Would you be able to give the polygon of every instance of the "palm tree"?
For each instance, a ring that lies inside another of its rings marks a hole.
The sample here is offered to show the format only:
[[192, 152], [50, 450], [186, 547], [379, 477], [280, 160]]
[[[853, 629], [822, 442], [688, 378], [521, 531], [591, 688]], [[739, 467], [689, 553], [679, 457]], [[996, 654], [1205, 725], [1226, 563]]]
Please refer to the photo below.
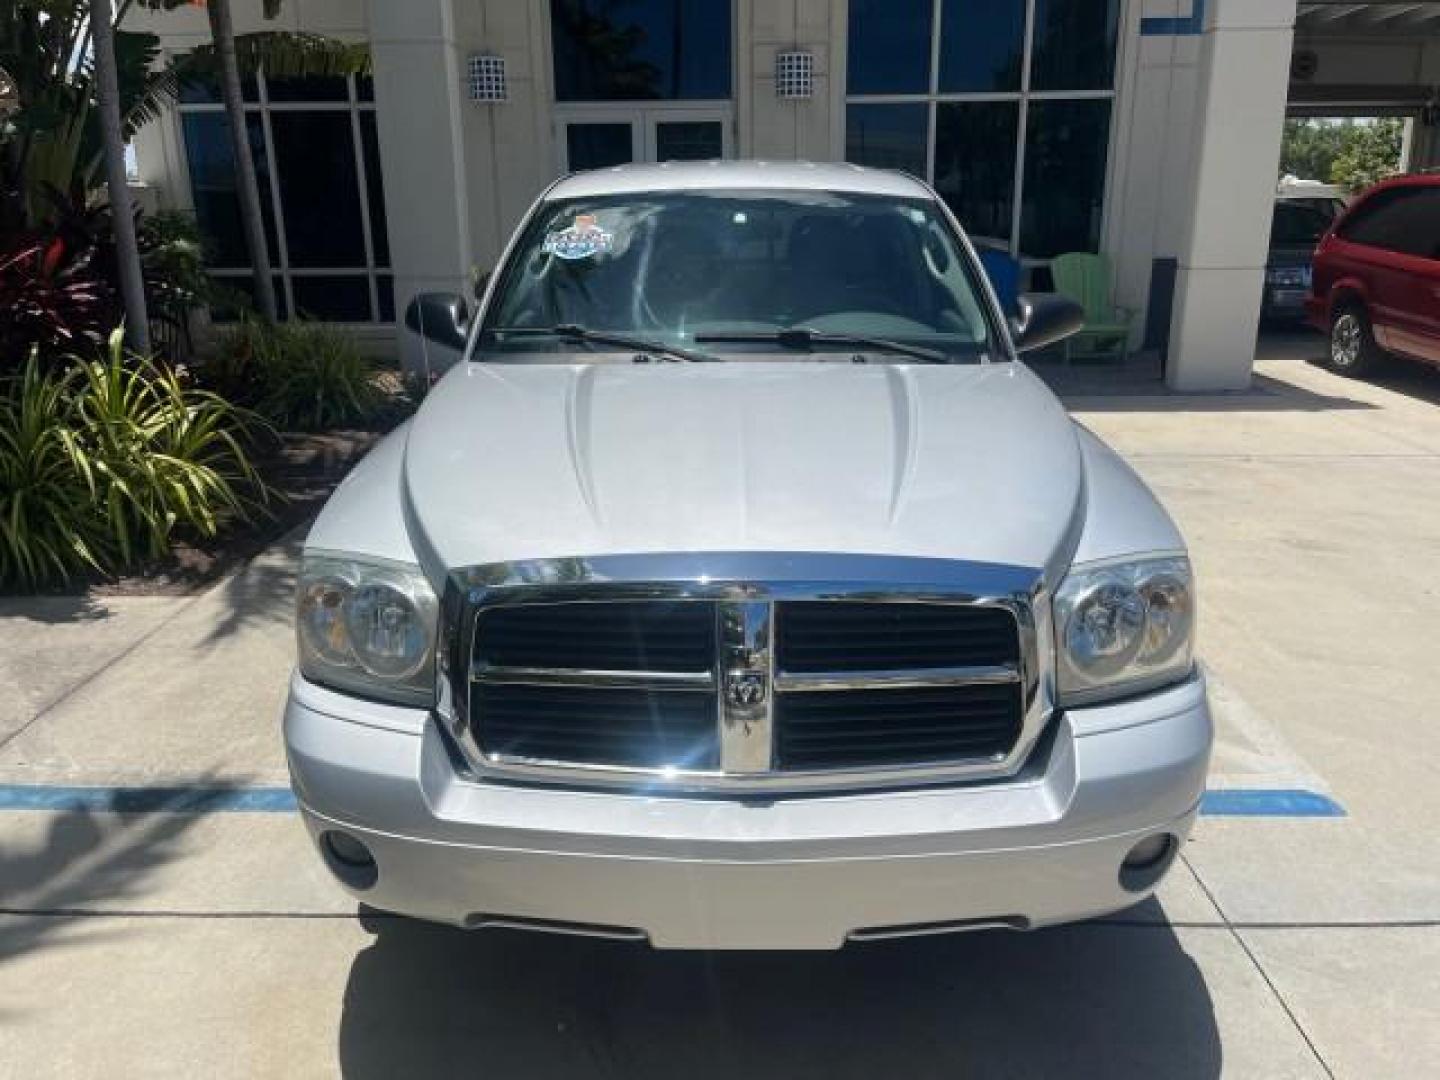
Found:
[[96, 82], [95, 95], [99, 110], [116, 261], [130, 344], [136, 352], [147, 356], [150, 351], [149, 327], [141, 260], [136, 232], [134, 208], [129, 191], [114, 36], [112, 0], [91, 0], [91, 35]]
[[[269, 324], [278, 321], [278, 310], [264, 225], [257, 177], [249, 141], [249, 130], [244, 107], [233, 20], [229, 0], [208, 0], [207, 10], [219, 69], [221, 93], [229, 123], [236, 174], [240, 214], [251, 260], [255, 300], [261, 317]], [[264, 14], [267, 19], [276, 17], [282, 0], [264, 0]]]

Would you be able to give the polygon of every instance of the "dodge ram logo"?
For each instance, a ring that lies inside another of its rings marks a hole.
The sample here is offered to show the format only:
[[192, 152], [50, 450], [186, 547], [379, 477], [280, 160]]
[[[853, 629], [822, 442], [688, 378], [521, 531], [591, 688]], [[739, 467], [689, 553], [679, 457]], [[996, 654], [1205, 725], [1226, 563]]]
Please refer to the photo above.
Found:
[[744, 708], [758, 706], [765, 701], [767, 694], [767, 678], [764, 672], [744, 669], [728, 671], [726, 685], [726, 694], [729, 705]]

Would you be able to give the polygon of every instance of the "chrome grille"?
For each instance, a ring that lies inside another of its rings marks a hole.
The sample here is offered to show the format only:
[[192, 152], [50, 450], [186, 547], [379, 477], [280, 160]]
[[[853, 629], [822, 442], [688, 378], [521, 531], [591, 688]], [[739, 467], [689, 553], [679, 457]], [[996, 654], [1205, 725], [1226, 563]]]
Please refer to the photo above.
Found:
[[[681, 790], [838, 789], [953, 778], [1007, 775], [1017, 770], [1050, 714], [1048, 658], [1036, 645], [1050, 629], [1037, 574], [1013, 568], [875, 557], [696, 555], [564, 560], [565, 581], [548, 577], [552, 564], [505, 564], [462, 572], [446, 596], [449, 687], [437, 708], [480, 773], [509, 778]], [[867, 571], [838, 581], [804, 573], [833, 565]], [[636, 579], [634, 566], [667, 570], [659, 579]], [[772, 572], [741, 577], [721, 572], [734, 566]]]

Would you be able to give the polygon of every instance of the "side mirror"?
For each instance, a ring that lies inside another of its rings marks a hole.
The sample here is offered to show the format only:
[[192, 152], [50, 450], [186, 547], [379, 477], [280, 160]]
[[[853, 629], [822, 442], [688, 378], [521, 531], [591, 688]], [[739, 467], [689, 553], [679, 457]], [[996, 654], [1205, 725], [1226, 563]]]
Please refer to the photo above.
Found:
[[407, 308], [404, 321], [407, 328], [433, 342], [462, 352], [467, 345], [470, 318], [467, 304], [460, 295], [446, 293], [423, 293], [416, 296]]
[[1077, 333], [1084, 327], [1084, 310], [1073, 300], [1058, 294], [1021, 294], [1016, 300], [1017, 315], [1011, 319], [1011, 330], [1016, 350], [1021, 353], [1037, 350], [1061, 341]]

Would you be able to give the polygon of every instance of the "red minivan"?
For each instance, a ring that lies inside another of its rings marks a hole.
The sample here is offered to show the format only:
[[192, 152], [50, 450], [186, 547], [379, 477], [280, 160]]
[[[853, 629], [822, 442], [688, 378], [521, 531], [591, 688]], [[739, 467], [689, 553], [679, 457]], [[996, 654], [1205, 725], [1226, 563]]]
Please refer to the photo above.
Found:
[[1323, 237], [1314, 256], [1312, 293], [1305, 306], [1309, 322], [1330, 336], [1329, 365], [1339, 373], [1360, 374], [1391, 353], [1440, 364], [1440, 175], [1413, 175], [1381, 182], [1356, 200]]

